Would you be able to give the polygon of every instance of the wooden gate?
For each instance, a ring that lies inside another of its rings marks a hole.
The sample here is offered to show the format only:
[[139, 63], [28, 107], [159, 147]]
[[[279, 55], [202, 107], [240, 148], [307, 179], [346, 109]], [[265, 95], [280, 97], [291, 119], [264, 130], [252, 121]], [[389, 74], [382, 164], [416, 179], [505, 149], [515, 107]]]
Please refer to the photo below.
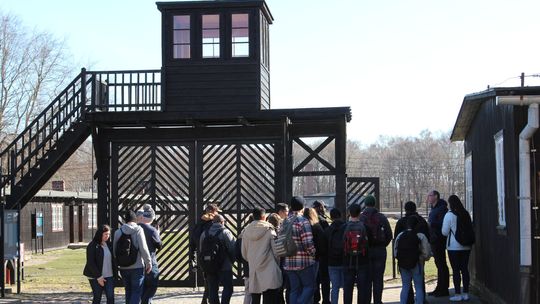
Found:
[[[247, 219], [254, 207], [260, 207], [269, 210], [275, 209], [276, 195], [276, 182], [275, 145], [271, 143], [248, 143], [244, 142], [232, 143], [209, 142], [199, 145], [199, 154], [203, 161], [198, 163], [199, 173], [202, 182], [199, 191], [201, 200], [198, 205], [198, 213], [202, 213], [202, 206], [208, 203], [218, 203], [226, 220], [226, 227], [230, 229], [236, 238], [247, 223]], [[244, 284], [240, 275], [240, 264], [235, 264], [233, 269], [235, 283]]]
[[[217, 203], [221, 209], [221, 214], [226, 218], [226, 225], [236, 238], [247, 223], [247, 218], [254, 207], [261, 207], [268, 210], [274, 209], [276, 201], [276, 183], [275, 142], [224, 142], [194, 141], [189, 143], [174, 143], [165, 145], [148, 143], [113, 144], [112, 168], [118, 168], [111, 173], [112, 189], [111, 194], [112, 202], [118, 201], [118, 213], [112, 217], [119, 225], [122, 221], [120, 217], [126, 210], [138, 210], [146, 203], [151, 204], [156, 212], [156, 222], [159, 226], [163, 245], [157, 256], [160, 270], [160, 286], [195, 286], [195, 281], [202, 285], [201, 276], [191, 271], [189, 263], [189, 236], [191, 229], [199, 219], [206, 203]], [[242, 283], [239, 266], [234, 264], [235, 283]]]
[[189, 211], [194, 209], [194, 184], [190, 177], [193, 172], [193, 144], [174, 143], [170, 144], [141, 144], [119, 144], [114, 146], [113, 151], [113, 168], [118, 168], [112, 172], [112, 201], [118, 201], [118, 215], [112, 219], [117, 219], [119, 223], [123, 222], [120, 217], [128, 210], [138, 211], [146, 203], [151, 204], [156, 213], [155, 223], [159, 226], [163, 247], [158, 253], [157, 258], [160, 270], [160, 286], [193, 286], [195, 279], [194, 274], [190, 271], [188, 255], [189, 249], [189, 230], [194, 224], [194, 219]]

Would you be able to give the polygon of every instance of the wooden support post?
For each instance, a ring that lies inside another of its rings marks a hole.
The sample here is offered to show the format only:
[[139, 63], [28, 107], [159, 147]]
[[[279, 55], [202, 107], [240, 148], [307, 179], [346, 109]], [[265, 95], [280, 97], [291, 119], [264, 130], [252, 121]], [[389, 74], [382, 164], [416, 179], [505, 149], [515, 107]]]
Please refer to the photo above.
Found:
[[338, 123], [335, 140], [335, 165], [336, 171], [335, 180], [336, 186], [335, 207], [339, 209], [344, 215], [346, 214], [347, 202], [347, 190], [346, 157], [346, 148], [347, 142], [346, 129], [346, 125], [347, 121], [345, 115]]

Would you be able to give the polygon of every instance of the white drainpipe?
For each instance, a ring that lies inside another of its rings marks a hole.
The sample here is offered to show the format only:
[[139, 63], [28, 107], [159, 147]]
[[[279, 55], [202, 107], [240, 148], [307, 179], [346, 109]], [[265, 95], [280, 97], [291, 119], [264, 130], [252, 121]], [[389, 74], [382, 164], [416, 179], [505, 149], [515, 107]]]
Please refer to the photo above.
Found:
[[528, 115], [528, 123], [521, 132], [519, 136], [519, 179], [520, 187], [519, 191], [520, 209], [520, 265], [528, 267], [532, 266], [532, 249], [531, 226], [531, 191], [530, 166], [531, 162], [530, 149], [530, 139], [539, 127], [539, 107], [538, 103], [529, 104]]

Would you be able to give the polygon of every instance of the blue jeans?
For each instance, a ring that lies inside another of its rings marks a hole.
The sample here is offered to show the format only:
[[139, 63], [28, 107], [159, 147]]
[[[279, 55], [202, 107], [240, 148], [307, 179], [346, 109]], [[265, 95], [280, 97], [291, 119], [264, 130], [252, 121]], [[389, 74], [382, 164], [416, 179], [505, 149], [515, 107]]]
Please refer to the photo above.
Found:
[[[206, 278], [208, 286], [208, 300], [209, 304], [229, 304], [233, 291], [233, 284], [232, 279], [233, 277], [232, 270], [227, 271], [219, 271], [219, 273], [213, 274], [206, 274]], [[219, 300], [219, 288], [220, 282], [223, 287], [221, 298], [221, 303]]]
[[312, 303], [314, 294], [317, 273], [318, 269], [316, 263], [301, 270], [290, 271], [288, 269], [286, 272], [290, 285], [289, 304], [303, 304]]
[[97, 279], [89, 279], [90, 284], [92, 289], [93, 296], [93, 300], [92, 302], [93, 304], [97, 304], [101, 303], [101, 300], [103, 291], [105, 291], [106, 298], [107, 300], [107, 304], [114, 304], [114, 278], [112, 277], [109, 277], [105, 278], [105, 283], [103, 287], [98, 284]]
[[352, 299], [353, 291], [355, 283], [356, 283], [358, 291], [357, 294], [357, 304], [366, 304], [370, 303], [369, 298], [368, 289], [368, 274], [369, 268], [368, 263], [364, 265], [359, 265], [356, 269], [352, 268], [344, 268], [344, 304], [352, 304]]
[[144, 280], [143, 289], [141, 301], [142, 304], [148, 304], [152, 303], [152, 299], [153, 297], [156, 293], [158, 287], [159, 273], [159, 269], [157, 263], [152, 263], [152, 269], [150, 273], [146, 274], [145, 273]]
[[339, 296], [339, 292], [340, 288], [343, 288], [344, 267], [342, 266], [329, 266], [328, 269], [331, 285], [331, 303], [333, 304], [337, 304], [338, 302]]
[[121, 269], [120, 272], [122, 276], [125, 287], [125, 294], [126, 304], [139, 304], [141, 300], [144, 278], [144, 268], [137, 268], [135, 269]]
[[400, 267], [400, 270], [402, 282], [402, 289], [400, 295], [400, 304], [407, 304], [407, 300], [409, 295], [409, 291], [411, 287], [411, 281], [415, 282], [414, 283], [414, 287], [416, 292], [415, 304], [424, 304], [424, 295], [423, 272], [423, 266], [419, 263], [412, 269], [408, 270]]
[[371, 302], [371, 296], [373, 292], [373, 304], [382, 304], [382, 296], [384, 285], [384, 275], [386, 263], [387, 254], [386, 247], [380, 246], [376, 247], [370, 247], [369, 254], [370, 263], [369, 267], [368, 276], [368, 302]]

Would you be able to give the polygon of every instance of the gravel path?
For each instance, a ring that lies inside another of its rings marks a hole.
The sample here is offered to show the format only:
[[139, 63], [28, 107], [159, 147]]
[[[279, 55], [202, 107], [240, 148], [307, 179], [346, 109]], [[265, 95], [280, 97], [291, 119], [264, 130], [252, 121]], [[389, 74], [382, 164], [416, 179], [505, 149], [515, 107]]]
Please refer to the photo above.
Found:
[[[75, 304], [92, 302], [90, 293], [68, 293], [51, 291], [46, 293], [29, 293], [17, 295], [12, 294], [8, 294], [6, 299], [0, 299], [0, 303], [71, 303]], [[192, 288], [160, 288], [153, 302], [156, 304], [200, 304], [202, 297], [202, 290], [195, 290]], [[399, 279], [386, 282], [383, 297], [384, 304], [399, 304], [399, 294], [401, 290], [401, 283]], [[243, 287], [235, 287], [235, 291], [232, 297], [230, 304], [242, 304], [244, 295], [243, 291]], [[116, 296], [115, 303], [120, 304], [125, 304], [122, 292], [122, 288], [118, 288]], [[428, 297], [429, 303], [449, 303], [448, 298], [436, 298]], [[479, 303], [483, 303], [478, 298], [473, 296], [468, 303], [472, 304]], [[434, 282], [428, 282], [427, 288], [428, 292], [434, 288]], [[104, 297], [102, 303], [106, 302]]]

